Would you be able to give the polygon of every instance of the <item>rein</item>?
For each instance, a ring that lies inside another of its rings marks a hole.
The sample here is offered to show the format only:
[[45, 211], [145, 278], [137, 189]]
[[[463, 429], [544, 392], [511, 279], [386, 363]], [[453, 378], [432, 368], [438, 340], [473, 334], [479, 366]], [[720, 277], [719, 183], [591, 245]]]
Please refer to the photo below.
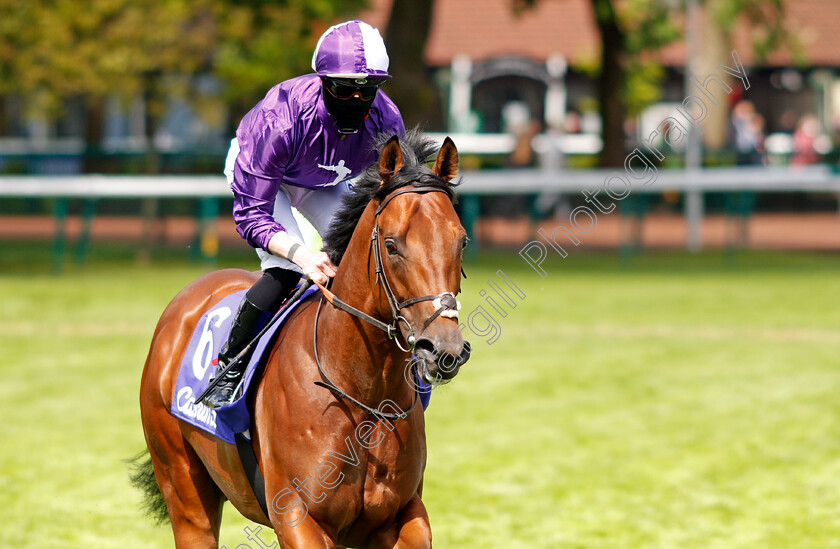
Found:
[[408, 410], [400, 414], [394, 413], [385, 413], [364, 404], [354, 398], [344, 391], [337, 387], [327, 375], [321, 365], [318, 354], [317, 337], [317, 326], [324, 299], [323, 295], [319, 302], [315, 317], [313, 333], [313, 345], [315, 361], [318, 369], [324, 381], [315, 381], [314, 384], [328, 389], [341, 398], [348, 401], [377, 418], [383, 420], [395, 421], [406, 418], [415, 408], [419, 399], [417, 391], [414, 391], [415, 397], [411, 406]]
[[[381, 254], [380, 232], [378, 217], [388, 203], [398, 195], [409, 193], [447, 192], [437, 187], [417, 187], [409, 186], [396, 190], [381, 201], [375, 212], [374, 227], [371, 234], [368, 263], [369, 266], [371, 251], [373, 256], [376, 276], [375, 285], [382, 285], [392, 316], [392, 324], [387, 324], [344, 302], [318, 282], [314, 282], [322, 292], [322, 297], [319, 303], [314, 324], [313, 339], [314, 354], [317, 367], [324, 380], [314, 382], [317, 386], [325, 387], [341, 398], [347, 400], [375, 417], [393, 421], [406, 418], [415, 407], [419, 399], [416, 390], [414, 402], [409, 410], [400, 414], [392, 414], [381, 412], [358, 401], [339, 388], [331, 381], [322, 368], [318, 357], [317, 342], [317, 326], [322, 304], [325, 299], [334, 307], [360, 319], [385, 332], [389, 339], [393, 339], [399, 349], [405, 352], [412, 352], [417, 339], [414, 329], [406, 318], [399, 314], [401, 310], [417, 303], [428, 301], [434, 301], [439, 304], [434, 314], [426, 320], [420, 334], [439, 316], [446, 311], [457, 311], [458, 304], [454, 294], [447, 292], [441, 294], [416, 297], [400, 302], [393, 291], [384, 269]], [[400, 321], [404, 323], [409, 333], [405, 336], [407, 347], [403, 347], [397, 339]]]

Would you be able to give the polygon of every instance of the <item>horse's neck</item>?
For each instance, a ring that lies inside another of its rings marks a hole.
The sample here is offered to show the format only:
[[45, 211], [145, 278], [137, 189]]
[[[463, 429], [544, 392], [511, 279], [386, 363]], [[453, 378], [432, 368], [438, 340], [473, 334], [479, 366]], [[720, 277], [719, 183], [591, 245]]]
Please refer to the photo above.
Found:
[[[396, 345], [383, 331], [356, 317], [325, 304], [322, 310], [318, 330], [320, 334], [329, 334], [329, 349], [324, 348], [322, 360], [329, 376], [342, 378], [344, 385], [336, 379], [332, 379], [343, 388], [352, 387], [356, 392], [352, 396], [368, 400], [389, 398], [394, 400], [409, 392], [403, 373], [408, 355], [400, 350]], [[387, 323], [391, 322], [390, 313], [383, 301], [381, 289], [375, 286], [375, 279], [368, 270], [370, 238], [373, 227], [373, 210], [369, 207], [358, 223], [333, 282], [331, 289], [335, 295], [352, 306]]]

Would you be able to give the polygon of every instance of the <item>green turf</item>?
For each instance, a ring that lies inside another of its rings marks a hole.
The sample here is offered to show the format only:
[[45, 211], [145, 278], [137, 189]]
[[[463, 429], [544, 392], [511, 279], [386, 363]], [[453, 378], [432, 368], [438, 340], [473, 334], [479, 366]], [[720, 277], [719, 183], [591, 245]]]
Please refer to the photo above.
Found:
[[[680, 253], [638, 256], [626, 262], [609, 255], [576, 255], [544, 265], [549, 275], [543, 280], [517, 256], [489, 255], [468, 266], [463, 296], [464, 316], [484, 301], [478, 293], [499, 268], [527, 294], [500, 324], [501, 338], [491, 346], [473, 335], [474, 356], [453, 383], [436, 391], [427, 418], [429, 456], [424, 495], [432, 520], [436, 548], [840, 548], [840, 351], [840, 256], [766, 253], [684, 255]], [[141, 495], [129, 487], [124, 459], [144, 447], [136, 391], [154, 323], [171, 296], [206, 269], [169, 256], [146, 265], [96, 258], [84, 268], [73, 267], [62, 277], [49, 276], [49, 262], [31, 265], [37, 254], [0, 242], [0, 471], [1, 547], [60, 548], [152, 548], [173, 546], [169, 526], [155, 527], [137, 511]], [[230, 549], [248, 542], [241, 529], [249, 523], [228, 507], [221, 540]]]

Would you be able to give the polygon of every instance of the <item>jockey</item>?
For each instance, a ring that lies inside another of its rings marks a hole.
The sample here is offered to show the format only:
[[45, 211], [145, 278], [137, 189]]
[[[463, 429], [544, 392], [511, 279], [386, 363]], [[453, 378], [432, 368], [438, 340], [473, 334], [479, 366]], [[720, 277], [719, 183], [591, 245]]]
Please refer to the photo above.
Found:
[[[376, 160], [371, 138], [382, 131], [404, 136], [405, 130], [399, 110], [379, 88], [389, 77], [387, 51], [378, 30], [361, 21], [355, 20], [332, 26], [320, 37], [312, 58], [312, 67], [315, 72], [277, 84], [241, 121], [227, 157], [225, 171], [234, 195], [233, 215], [240, 235], [255, 248], [261, 261], [262, 276], [246, 293], [234, 318], [229, 338], [218, 356], [217, 376], [265, 325], [292, 291], [302, 274], [325, 285], [338, 269], [324, 252], [307, 249], [291, 209], [295, 208], [323, 235], [343, 197], [351, 187], [350, 181]], [[243, 375], [248, 360], [243, 359], [228, 372], [203, 402], [213, 408], [231, 403]]]

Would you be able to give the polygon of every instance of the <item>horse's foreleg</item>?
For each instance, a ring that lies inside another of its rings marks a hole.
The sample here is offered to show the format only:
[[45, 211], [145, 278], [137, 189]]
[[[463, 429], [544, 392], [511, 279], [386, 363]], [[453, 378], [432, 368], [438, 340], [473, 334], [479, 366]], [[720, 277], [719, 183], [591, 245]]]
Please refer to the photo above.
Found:
[[163, 445], [170, 446], [164, 450], [157, 444], [151, 444], [150, 449], [155, 471], [155, 475], [168, 509], [177, 549], [217, 549], [224, 496], [212, 479], [198, 456], [190, 445], [178, 433], [178, 444], [169, 445], [169, 440], [163, 441]]
[[371, 547], [375, 549], [430, 549], [432, 545], [431, 529], [428, 515], [424, 505], [419, 495], [416, 494], [400, 512], [393, 526], [378, 533], [372, 541]]
[[[295, 526], [281, 525], [275, 525], [275, 530], [278, 531], [278, 539], [281, 547], [285, 549], [337, 549], [335, 542], [330, 539], [323, 530], [311, 517], [308, 517], [299, 524]], [[272, 523], [276, 517], [272, 516]]]

